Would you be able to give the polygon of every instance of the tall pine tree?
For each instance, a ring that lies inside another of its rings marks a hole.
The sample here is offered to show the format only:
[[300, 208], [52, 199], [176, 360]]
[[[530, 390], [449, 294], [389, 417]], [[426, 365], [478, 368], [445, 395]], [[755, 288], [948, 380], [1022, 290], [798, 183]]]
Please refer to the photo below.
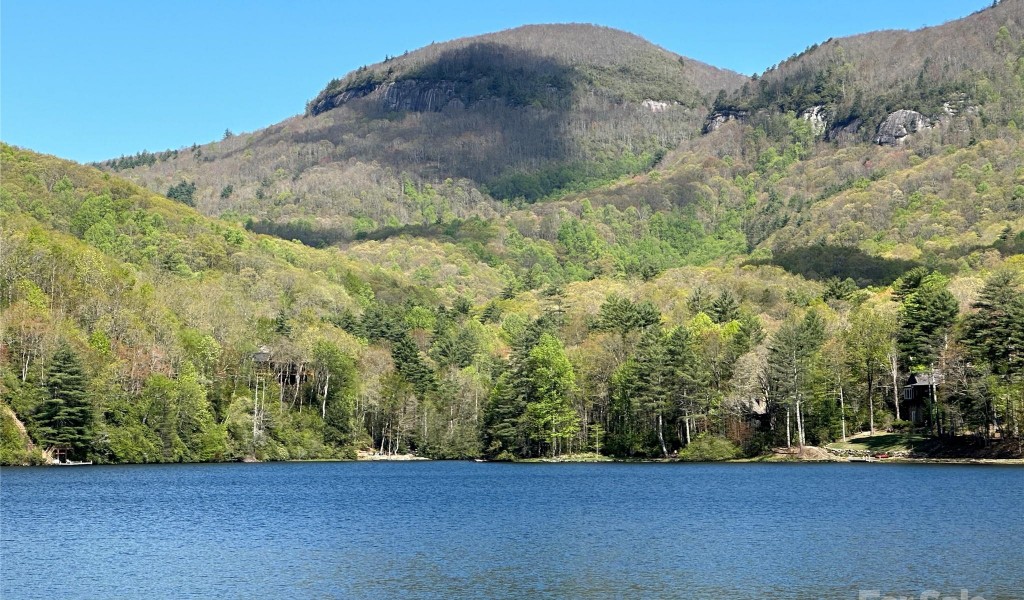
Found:
[[987, 282], [972, 307], [977, 310], [966, 318], [963, 339], [974, 354], [988, 362], [993, 372], [1005, 377], [1024, 371], [1024, 300], [1012, 275], [1008, 272], [994, 274]]
[[948, 289], [948, 279], [936, 272], [921, 277], [921, 269], [914, 269], [894, 284], [894, 295], [902, 303], [899, 313], [900, 321], [897, 340], [904, 366], [910, 369], [929, 367], [934, 364], [944, 345], [946, 336], [959, 311], [958, 302]]
[[87, 397], [85, 376], [80, 361], [68, 345], [63, 345], [53, 357], [47, 371], [45, 386], [49, 397], [43, 405], [37, 418], [39, 424], [38, 437], [45, 446], [66, 449], [70, 458], [80, 458], [85, 456], [91, 446], [92, 436], [93, 408]]

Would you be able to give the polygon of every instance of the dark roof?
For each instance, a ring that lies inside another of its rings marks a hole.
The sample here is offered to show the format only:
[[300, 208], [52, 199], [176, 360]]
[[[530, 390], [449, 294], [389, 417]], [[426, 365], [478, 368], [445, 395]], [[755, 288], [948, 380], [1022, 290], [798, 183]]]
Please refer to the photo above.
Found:
[[938, 374], [920, 373], [912, 373], [908, 379], [907, 384], [909, 386], [930, 386], [934, 384], [941, 384], [942, 378]]

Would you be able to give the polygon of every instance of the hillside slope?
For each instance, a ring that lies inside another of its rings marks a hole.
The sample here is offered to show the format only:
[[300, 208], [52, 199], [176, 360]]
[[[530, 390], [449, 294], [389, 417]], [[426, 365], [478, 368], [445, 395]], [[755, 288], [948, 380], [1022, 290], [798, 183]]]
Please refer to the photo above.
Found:
[[[445, 458], [487, 457], [509, 459], [589, 451], [624, 457], [729, 458], [788, 443], [826, 444], [849, 430], [927, 425], [940, 433], [1016, 437], [1024, 415], [1016, 340], [1024, 340], [1024, 260], [993, 255], [952, 277], [920, 267], [903, 274], [892, 287], [858, 289], [856, 282], [833, 279], [822, 284], [756, 261], [640, 272], [642, 279], [621, 278], [611, 267], [694, 246], [700, 238], [681, 214], [643, 215], [607, 204], [598, 208], [568, 199], [538, 221], [540, 238], [532, 240], [518, 232], [531, 226], [528, 214], [509, 214], [508, 228], [473, 220], [420, 237], [399, 235], [321, 250], [245, 231], [96, 170], [2, 145], [0, 152], [0, 240], [0, 399], [16, 416], [0, 418], [0, 463], [42, 461], [41, 449], [69, 448], [69, 456], [105, 462], [143, 462], [352, 457], [357, 449]], [[880, 384], [931, 368], [946, 373], [932, 423], [902, 423], [899, 403]], [[503, 255], [522, 262], [522, 280], [503, 260], [483, 261]], [[557, 218], [556, 244], [542, 239]], [[601, 235], [623, 236], [610, 247]], [[76, 397], [76, 413], [61, 412]], [[632, 246], [630, 232], [646, 231]], [[23, 422], [34, 451], [17, 423]]]
[[[359, 253], [309, 249], [299, 244], [249, 233], [237, 225], [205, 218], [190, 208], [98, 170], [2, 145], [0, 206], [0, 397], [26, 425], [40, 449], [54, 446], [45, 427], [51, 357], [67, 346], [82, 364], [94, 418], [89, 422], [91, 444], [81, 451], [102, 462], [151, 462], [237, 459], [247, 455], [265, 458], [308, 458], [344, 455], [364, 437], [352, 405], [357, 390], [356, 361], [368, 356], [385, 373], [394, 368], [386, 348], [371, 347], [339, 325], [339, 318], [378, 303], [437, 307], [466, 294], [474, 303], [497, 293], [502, 283], [495, 271], [452, 249], [429, 243], [377, 250], [375, 242]], [[3, 462], [20, 462], [19, 433], [4, 415]], [[272, 361], [261, 365], [252, 358], [259, 347], [270, 347]], [[273, 401], [256, 393], [273, 385]]]
[[[1024, 105], [1016, 81], [1024, 72], [1024, 65], [1019, 63], [1024, 25], [1024, 0], [1004, 0], [991, 7], [943, 25], [911, 31], [887, 30], [828, 40], [782, 62], [731, 95], [719, 96], [710, 126], [729, 118], [753, 118], [758, 111], [787, 111], [807, 117], [829, 140], [900, 143], [900, 126], [912, 132], [972, 116], [987, 122], [1024, 122]], [[920, 114], [912, 119], [904, 118], [887, 131], [880, 128], [888, 116], [898, 110], [913, 111]]]
[[[716, 92], [737, 89], [746, 77], [677, 56], [628, 33], [587, 25], [533, 26], [437, 44], [360, 69], [332, 82], [310, 103], [306, 114], [259, 131], [178, 152], [144, 156], [107, 164], [132, 179], [162, 193], [183, 180], [197, 184], [194, 201], [203, 213], [216, 215], [227, 211], [282, 222], [306, 217], [321, 226], [339, 227], [350, 235], [388, 225], [423, 222], [430, 218], [489, 216], [501, 208], [489, 198], [532, 200], [561, 191], [586, 188], [646, 169], [681, 141], [696, 135]], [[411, 187], [422, 193], [424, 183], [430, 183], [437, 196], [430, 203], [409, 193]]]

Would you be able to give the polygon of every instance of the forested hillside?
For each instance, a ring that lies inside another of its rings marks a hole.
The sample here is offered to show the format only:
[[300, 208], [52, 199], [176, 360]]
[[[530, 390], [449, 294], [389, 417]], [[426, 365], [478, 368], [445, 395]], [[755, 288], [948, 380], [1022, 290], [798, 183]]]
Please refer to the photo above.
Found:
[[803, 115], [816, 123], [823, 135], [834, 140], [874, 141], [880, 135], [879, 127], [893, 111], [910, 110], [923, 114], [922, 127], [929, 128], [948, 118], [973, 115], [987, 124], [1024, 121], [1024, 105], [1016, 80], [1022, 73], [1020, 38], [1024, 32], [1024, 4], [1017, 0], [1005, 0], [967, 17], [938, 26], [912, 31], [882, 31], [826, 41], [777, 64], [730, 96], [720, 93], [714, 110], [723, 118], [757, 119], [759, 113], [780, 111]]
[[[305, 219], [316, 227], [333, 227], [349, 238], [362, 232], [428, 218], [489, 216], [501, 207], [493, 201], [520, 198], [529, 201], [593, 186], [647, 170], [680, 141], [697, 135], [715, 93], [738, 88], [746, 77], [674, 55], [626, 32], [587, 25], [531, 26], [434, 45], [362, 68], [330, 83], [308, 106], [306, 114], [251, 134], [230, 136], [218, 142], [171, 153], [148, 154], [111, 161], [106, 165], [160, 193], [183, 181], [196, 185], [193, 202], [205, 213], [215, 215], [230, 211], [277, 222]], [[431, 183], [433, 198], [410, 197], [409, 188], [421, 189]]]
[[73, 457], [122, 462], [353, 457], [356, 451], [512, 459], [590, 452], [618, 457], [731, 458], [781, 446], [829, 443], [861, 431], [906, 430], [979, 444], [1020, 442], [1024, 403], [1024, 170], [1024, 0], [1006, 0], [957, 22], [913, 32], [881, 32], [826, 42], [751, 80], [679, 57], [626, 33], [590, 26], [533, 26], [431, 46], [360, 69], [328, 84], [300, 116], [257, 132], [187, 149], [122, 158], [91, 168], [3, 145], [0, 208], [0, 442], [3, 462], [40, 461], [44, 450], [69, 448]]
[[940, 387], [934, 428], [947, 432], [989, 431], [1015, 436], [1022, 413], [1019, 340], [1024, 339], [1020, 258], [993, 262], [993, 270], [951, 278], [920, 267], [902, 275], [893, 288], [859, 290], [852, 281], [811, 282], [772, 266], [735, 266], [671, 269], [647, 281], [610, 277], [522, 292], [501, 288], [502, 277], [455, 245], [404, 237], [321, 251], [247, 232], [234, 225], [214, 220], [99, 171], [4, 146], [3, 246], [0, 250], [3, 347], [3, 461], [39, 460], [44, 447], [69, 447], [74, 456], [114, 462], [351, 457], [357, 447], [442, 457], [526, 457], [585, 451], [621, 456], [729, 457], [784, 443], [821, 443], [863, 428], [896, 426], [896, 392], [910, 370], [938, 369], [947, 374]]

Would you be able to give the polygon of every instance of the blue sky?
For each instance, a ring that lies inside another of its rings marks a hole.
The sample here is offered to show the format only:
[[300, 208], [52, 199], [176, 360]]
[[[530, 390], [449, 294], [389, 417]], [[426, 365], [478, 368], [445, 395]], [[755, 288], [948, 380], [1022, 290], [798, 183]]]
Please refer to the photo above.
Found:
[[261, 128], [302, 112], [306, 103], [331, 79], [363, 65], [435, 42], [533, 23], [574, 22], [594, 23], [631, 31], [679, 54], [748, 74], [759, 72], [818, 41], [879, 29], [915, 29], [961, 17], [991, 4], [991, 0], [862, 0], [841, 3], [825, 0], [663, 0], [659, 2], [520, 0], [509, 2], [395, 0], [358, 2], [321, 0], [173, 0], [169, 2], [70, 0], [1, 0], [0, 5], [0, 140], [84, 163], [144, 150], [156, 151], [219, 139], [227, 127], [236, 133]]

